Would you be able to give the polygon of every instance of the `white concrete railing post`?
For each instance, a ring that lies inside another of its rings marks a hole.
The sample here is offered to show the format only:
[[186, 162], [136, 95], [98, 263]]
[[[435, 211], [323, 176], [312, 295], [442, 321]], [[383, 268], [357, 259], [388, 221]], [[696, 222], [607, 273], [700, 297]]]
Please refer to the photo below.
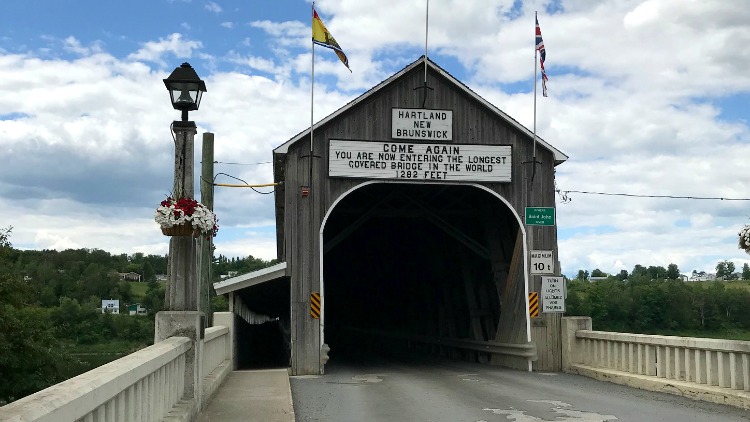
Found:
[[580, 364], [588, 361], [587, 356], [584, 352], [586, 347], [585, 341], [578, 340], [575, 333], [579, 330], [591, 330], [592, 326], [591, 318], [587, 317], [564, 317], [562, 320], [562, 370], [567, 373], [572, 364]]
[[155, 323], [155, 343], [174, 336], [188, 337], [194, 345], [186, 356], [185, 375], [185, 398], [195, 400], [198, 409], [202, 408], [203, 352], [203, 342], [201, 338], [204, 319], [202, 314], [196, 311], [161, 311], [156, 314]]
[[228, 328], [229, 332], [228, 336], [225, 338], [226, 344], [226, 352], [227, 354], [225, 358], [231, 362], [234, 362], [234, 346], [235, 338], [234, 315], [232, 312], [215, 312], [213, 315], [214, 326], [223, 326]]

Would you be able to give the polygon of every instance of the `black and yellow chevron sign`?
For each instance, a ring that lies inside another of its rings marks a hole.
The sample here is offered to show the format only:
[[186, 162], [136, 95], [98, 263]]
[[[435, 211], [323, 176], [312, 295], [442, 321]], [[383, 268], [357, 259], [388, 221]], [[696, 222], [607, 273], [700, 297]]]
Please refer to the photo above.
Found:
[[539, 306], [538, 293], [536, 292], [532, 292], [530, 293], [529, 294], [529, 313], [531, 317], [538, 317], [539, 313]]
[[321, 302], [320, 293], [316, 292], [312, 292], [310, 296], [310, 313], [311, 317], [315, 319], [319, 319], [321, 314]]

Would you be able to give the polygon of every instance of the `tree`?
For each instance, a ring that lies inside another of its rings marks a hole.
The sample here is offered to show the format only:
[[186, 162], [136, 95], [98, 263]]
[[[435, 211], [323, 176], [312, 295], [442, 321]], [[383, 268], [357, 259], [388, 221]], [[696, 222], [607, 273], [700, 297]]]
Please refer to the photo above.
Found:
[[32, 305], [33, 296], [31, 288], [13, 268], [14, 262], [7, 258], [14, 255], [14, 251], [9, 240], [10, 228], [0, 230], [0, 322], [0, 370], [2, 377], [0, 384], [0, 405], [40, 390], [64, 379], [62, 375], [63, 365], [73, 360], [58, 339], [47, 310]]
[[716, 266], [716, 274], [717, 278], [724, 279], [729, 279], [732, 274], [734, 273], [735, 269], [735, 265], [732, 261], [724, 260], [718, 262]]
[[651, 280], [662, 280], [667, 278], [667, 270], [662, 266], [649, 266], [647, 270], [647, 273]]
[[742, 279], [745, 280], [750, 280], [750, 266], [748, 263], [744, 263], [742, 271]]
[[608, 275], [599, 269], [597, 268], [595, 268], [591, 273], [591, 277], [605, 277]]
[[730, 261], [727, 261], [727, 269], [728, 275], [730, 279], [734, 279], [734, 273], [736, 269], [734, 262]]
[[163, 309], [165, 293], [165, 289], [163, 284], [153, 281], [148, 283], [148, 289], [144, 298], [142, 304], [152, 316]]
[[586, 270], [579, 270], [577, 275], [576, 278], [577, 280], [584, 281], [588, 281], [589, 277], [589, 272]]
[[648, 273], [646, 268], [639, 264], [636, 264], [631, 272], [631, 277], [636, 278], [646, 278], [648, 277]]
[[726, 273], [727, 269], [726, 268], [726, 261], [719, 261], [716, 266], [716, 277], [719, 278], [723, 277]]
[[679, 267], [675, 264], [671, 263], [667, 266], [666, 278], [671, 280], [675, 280], [679, 279], [680, 275]]
[[629, 275], [627, 270], [621, 270], [616, 276], [616, 277], [619, 281], [623, 281], [627, 279]]

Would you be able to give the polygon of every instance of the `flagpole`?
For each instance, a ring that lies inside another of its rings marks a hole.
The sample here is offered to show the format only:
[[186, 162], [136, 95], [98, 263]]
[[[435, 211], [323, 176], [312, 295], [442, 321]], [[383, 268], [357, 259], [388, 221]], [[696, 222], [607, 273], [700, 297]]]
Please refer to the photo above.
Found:
[[427, 0], [426, 4], [426, 8], [425, 41], [425, 59], [424, 80], [424, 84], [426, 87], [427, 83], [427, 68], [428, 46], [428, 39], [429, 17], [429, 0]]
[[[309, 175], [309, 182], [308, 180], [309, 187], [312, 191], [312, 178], [313, 172], [312, 168], [313, 164], [313, 160], [314, 142], [313, 143], [314, 136], [313, 132], [314, 124], [314, 117], [313, 113], [314, 109], [314, 59], [315, 55], [314, 51], [314, 46], [315, 44], [313, 38], [311, 38], [312, 51], [311, 60], [311, 101], [310, 124], [310, 138]], [[312, 5], [311, 16], [314, 16], [315, 11], [314, 8], [315, 3], [313, 0]]]
[[[311, 101], [310, 124], [310, 142], [308, 191], [310, 195], [315, 195], [313, 188], [314, 139], [314, 70], [315, 48], [314, 37], [311, 37]], [[309, 249], [310, 254], [309, 258], [310, 266], [310, 271], [309, 276], [311, 280], [314, 280], [315, 243], [316, 230], [315, 215], [315, 208], [312, 201], [308, 201], [310, 226], [310, 239], [311, 245]], [[322, 350], [324, 343], [324, 327], [323, 323], [324, 317], [322, 314], [326, 311], [323, 307], [324, 296], [322, 270], [322, 261], [320, 264], [321, 272], [318, 281], [318, 291], [321, 296], [321, 308], [323, 309], [319, 323], [319, 346]], [[315, 17], [314, 0], [312, 4], [311, 16]], [[320, 373], [323, 373], [323, 364], [320, 367]], [[320, 249], [323, 245], [318, 245]], [[314, 21], [313, 24], [312, 22], [314, 32]]]
[[[537, 66], [538, 52], [536, 44], [535, 40], [534, 50], [534, 91], [533, 114], [533, 146], [532, 163], [534, 170], [536, 165], [536, 149], [537, 137], [536, 133], [537, 97]], [[538, 20], [537, 13], [535, 10], [535, 39], [536, 41], [536, 23]]]

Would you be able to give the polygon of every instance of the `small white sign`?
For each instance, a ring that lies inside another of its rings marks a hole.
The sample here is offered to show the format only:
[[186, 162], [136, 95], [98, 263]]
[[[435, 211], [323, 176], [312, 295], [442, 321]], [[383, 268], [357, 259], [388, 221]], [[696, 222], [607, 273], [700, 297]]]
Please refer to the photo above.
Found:
[[512, 147], [508, 145], [491, 145], [387, 142], [335, 140], [331, 139], [329, 143], [328, 165], [330, 177], [374, 178], [419, 181], [460, 181], [483, 182], [510, 182], [512, 171]]
[[549, 250], [532, 250], [530, 253], [530, 270], [531, 274], [554, 274], [553, 267], [553, 251]]
[[392, 139], [413, 139], [428, 140], [449, 141], [453, 139], [452, 134], [452, 110], [411, 109], [395, 108], [392, 111]]
[[554, 277], [542, 276], [542, 289], [541, 293], [542, 297], [542, 313], [560, 313], [565, 312], [565, 285], [563, 277]]

